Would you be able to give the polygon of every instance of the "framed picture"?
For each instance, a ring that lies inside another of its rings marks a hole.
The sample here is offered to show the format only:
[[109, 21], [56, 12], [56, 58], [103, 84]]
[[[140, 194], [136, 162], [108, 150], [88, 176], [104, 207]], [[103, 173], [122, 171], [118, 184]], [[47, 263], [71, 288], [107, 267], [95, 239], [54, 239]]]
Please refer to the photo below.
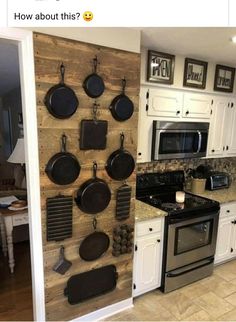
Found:
[[215, 91], [229, 92], [233, 92], [234, 81], [235, 75], [235, 68], [221, 65], [217, 64], [216, 67], [215, 71], [214, 88]]
[[174, 67], [175, 57], [176, 56], [165, 53], [149, 50], [148, 53], [147, 77], [147, 81], [151, 82], [169, 84], [173, 84], [174, 72]]
[[189, 58], [185, 58], [184, 74], [183, 85], [183, 86], [188, 87], [203, 89], [205, 89], [206, 85], [207, 70], [208, 64], [207, 62]]

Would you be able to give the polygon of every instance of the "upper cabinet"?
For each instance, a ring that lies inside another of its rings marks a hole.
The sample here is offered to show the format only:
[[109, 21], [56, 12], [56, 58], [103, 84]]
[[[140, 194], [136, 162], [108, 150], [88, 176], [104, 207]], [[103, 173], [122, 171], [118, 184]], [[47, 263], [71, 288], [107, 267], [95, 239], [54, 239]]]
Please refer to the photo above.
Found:
[[148, 89], [146, 93], [147, 103], [147, 115], [150, 116], [158, 117], [171, 118], [177, 119], [181, 117], [182, 113], [183, 101], [183, 93], [179, 92], [180, 91], [175, 91], [163, 89], [158, 90], [156, 89]]
[[217, 157], [236, 156], [236, 101], [230, 98], [220, 97], [215, 97], [213, 100], [212, 112], [210, 124], [208, 144], [208, 150], [207, 157]]
[[205, 94], [191, 93], [186, 93], [182, 91], [173, 90], [165, 89], [147, 89], [145, 94], [146, 96], [146, 104], [147, 116], [151, 116], [161, 120], [175, 120], [173, 119], [184, 121], [205, 121], [210, 118], [212, 100], [211, 96]]

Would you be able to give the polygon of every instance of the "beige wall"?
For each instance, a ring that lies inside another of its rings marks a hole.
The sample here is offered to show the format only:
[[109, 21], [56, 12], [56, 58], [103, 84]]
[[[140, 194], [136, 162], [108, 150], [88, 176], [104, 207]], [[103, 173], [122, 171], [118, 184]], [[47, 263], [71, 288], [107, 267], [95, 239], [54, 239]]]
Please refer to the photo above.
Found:
[[[196, 89], [183, 87], [183, 79], [184, 67], [184, 63], [186, 56], [175, 55], [175, 60], [174, 81], [173, 85], [164, 85], [165, 87], [176, 88], [183, 88], [187, 90], [191, 90], [193, 91]], [[222, 95], [231, 95], [232, 97], [232, 93], [225, 93], [213, 91], [214, 84], [214, 80], [215, 66], [217, 62], [212, 62], [208, 61], [208, 67], [207, 76], [206, 89], [204, 90], [200, 90], [201, 92], [208, 93], [212, 93]], [[147, 73], [146, 75], [147, 69], [147, 48], [142, 48], [141, 51], [141, 85], [156, 86], [163, 86], [161, 85], [157, 85], [146, 81]], [[233, 93], [235, 96], [236, 92], [236, 80], [234, 83], [234, 89]], [[174, 54], [176, 53], [172, 52], [169, 54]], [[194, 58], [198, 59], [195, 57], [188, 57], [190, 58]]]

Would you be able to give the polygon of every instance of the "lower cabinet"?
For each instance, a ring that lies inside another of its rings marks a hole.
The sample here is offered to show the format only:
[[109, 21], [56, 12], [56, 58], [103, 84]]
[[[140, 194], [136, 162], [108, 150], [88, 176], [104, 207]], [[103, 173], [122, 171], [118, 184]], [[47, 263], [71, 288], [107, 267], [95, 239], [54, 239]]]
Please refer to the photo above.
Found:
[[163, 236], [164, 218], [159, 218], [157, 219], [149, 220], [137, 223], [135, 227], [135, 247], [134, 258], [133, 281], [133, 297], [137, 296], [146, 292], [160, 287], [161, 281], [162, 254], [163, 244]]
[[218, 232], [216, 250], [215, 259], [215, 263], [220, 263], [235, 257], [236, 255], [236, 203], [227, 203], [229, 204], [224, 204], [221, 207], [220, 215], [219, 220]]

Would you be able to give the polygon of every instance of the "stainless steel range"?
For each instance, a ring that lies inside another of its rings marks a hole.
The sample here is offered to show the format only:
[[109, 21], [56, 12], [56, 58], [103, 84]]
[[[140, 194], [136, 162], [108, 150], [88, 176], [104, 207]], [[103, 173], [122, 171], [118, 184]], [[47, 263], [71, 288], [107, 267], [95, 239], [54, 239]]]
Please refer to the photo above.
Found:
[[183, 203], [176, 202], [176, 191], [183, 191], [184, 177], [184, 171], [175, 171], [174, 172], [143, 174], [137, 176], [137, 183], [136, 198], [148, 204], [168, 212], [168, 214], [165, 218], [164, 247], [163, 256], [162, 284], [161, 289], [164, 292], [168, 292], [212, 274], [213, 270], [218, 224], [220, 206], [218, 202], [194, 195], [186, 192], [181, 194], [185, 199]]

